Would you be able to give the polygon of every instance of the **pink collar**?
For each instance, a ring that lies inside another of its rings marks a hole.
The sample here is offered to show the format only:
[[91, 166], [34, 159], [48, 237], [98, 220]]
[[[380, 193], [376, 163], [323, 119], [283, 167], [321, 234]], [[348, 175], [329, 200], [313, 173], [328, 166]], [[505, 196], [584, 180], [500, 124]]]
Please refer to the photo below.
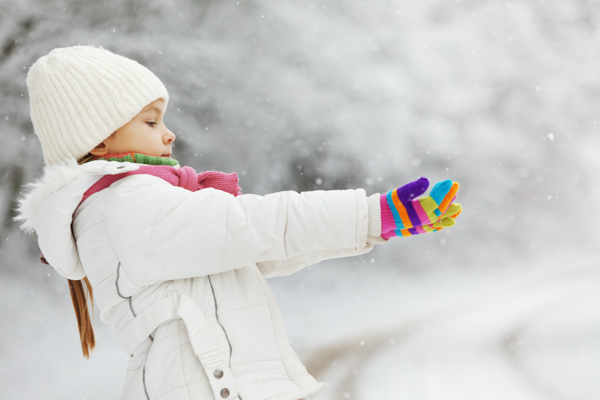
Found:
[[156, 176], [166, 181], [172, 185], [181, 187], [191, 191], [197, 191], [206, 188], [213, 188], [230, 193], [235, 196], [242, 194], [241, 189], [238, 184], [238, 177], [236, 173], [229, 174], [215, 171], [208, 171], [198, 174], [195, 171], [192, 167], [186, 166], [179, 168], [175, 168], [170, 166], [154, 165], [143, 165], [136, 170], [114, 175], [106, 175], [100, 179], [85, 192], [80, 204], [90, 196], [108, 187], [113, 183], [128, 176], [140, 174], [146, 174]]

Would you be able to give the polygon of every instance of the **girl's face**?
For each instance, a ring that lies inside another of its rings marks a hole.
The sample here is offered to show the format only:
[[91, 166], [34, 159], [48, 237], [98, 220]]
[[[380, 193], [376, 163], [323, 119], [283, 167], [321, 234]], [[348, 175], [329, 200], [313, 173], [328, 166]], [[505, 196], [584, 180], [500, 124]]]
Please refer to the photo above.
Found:
[[152, 156], [170, 157], [172, 153], [171, 146], [176, 137], [163, 123], [164, 107], [164, 103], [163, 99], [159, 98], [145, 107], [142, 111], [126, 124], [117, 130], [89, 153], [98, 156], [109, 154], [119, 154], [132, 152], [144, 154]]

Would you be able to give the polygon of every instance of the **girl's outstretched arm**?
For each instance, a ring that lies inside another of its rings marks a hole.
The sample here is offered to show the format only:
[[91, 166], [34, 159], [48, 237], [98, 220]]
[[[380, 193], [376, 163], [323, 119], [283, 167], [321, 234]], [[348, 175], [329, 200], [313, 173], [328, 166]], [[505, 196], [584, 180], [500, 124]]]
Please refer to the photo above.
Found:
[[[233, 196], [225, 192], [210, 188], [192, 192], [169, 184], [156, 177], [139, 175], [126, 178], [107, 189], [103, 218], [107, 235], [118, 258], [130, 279], [139, 284], [149, 284], [167, 280], [188, 278], [222, 272], [266, 261], [286, 260], [315, 252], [334, 252], [344, 249], [357, 252], [367, 252], [373, 246], [366, 240], [369, 233], [369, 204], [364, 189], [297, 193], [292, 191], [274, 193], [265, 196], [249, 195]], [[91, 198], [81, 206], [93, 207], [95, 201]], [[371, 213], [379, 215], [379, 207]], [[371, 226], [381, 225], [378, 220]], [[378, 199], [369, 203], [377, 204]]]

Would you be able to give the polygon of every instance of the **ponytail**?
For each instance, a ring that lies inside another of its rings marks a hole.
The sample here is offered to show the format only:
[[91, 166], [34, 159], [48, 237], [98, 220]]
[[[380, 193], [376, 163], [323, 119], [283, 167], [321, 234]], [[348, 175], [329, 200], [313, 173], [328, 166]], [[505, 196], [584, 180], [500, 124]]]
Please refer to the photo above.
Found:
[[[87, 277], [84, 277], [83, 280], [68, 280], [72, 301], [76, 316], [82, 349], [84, 357], [89, 359], [90, 351], [95, 348], [95, 337], [89, 312], [88, 305], [88, 296], [91, 303], [91, 307], [93, 311], [93, 289]], [[40, 254], [40, 261], [45, 264], [50, 265], [43, 255], [44, 254]], [[87, 288], [87, 297], [82, 282], [83, 281]]]
[[83, 280], [68, 280], [72, 300], [76, 316], [79, 331], [82, 350], [84, 357], [89, 358], [90, 352], [95, 346], [95, 337], [89, 311], [87, 297], [82, 282], [85, 282], [87, 289], [87, 294], [91, 303], [91, 307], [93, 311], [93, 289], [87, 277], [84, 277]]

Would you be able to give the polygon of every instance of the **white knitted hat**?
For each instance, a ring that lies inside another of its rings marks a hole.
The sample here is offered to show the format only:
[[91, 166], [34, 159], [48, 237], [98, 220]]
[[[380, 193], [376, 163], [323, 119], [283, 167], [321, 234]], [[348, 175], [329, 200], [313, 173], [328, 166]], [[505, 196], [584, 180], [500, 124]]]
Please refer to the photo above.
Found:
[[115, 54], [107, 50], [90, 46], [76, 46], [54, 49], [49, 54], [38, 59], [31, 68], [26, 80], [30, 98], [30, 110], [35, 132], [40, 140], [46, 164], [50, 165], [63, 162], [71, 158], [78, 159], [82, 157], [138, 114], [147, 105], [161, 97], [168, 104], [168, 93], [162, 82], [148, 69], [135, 61]]

